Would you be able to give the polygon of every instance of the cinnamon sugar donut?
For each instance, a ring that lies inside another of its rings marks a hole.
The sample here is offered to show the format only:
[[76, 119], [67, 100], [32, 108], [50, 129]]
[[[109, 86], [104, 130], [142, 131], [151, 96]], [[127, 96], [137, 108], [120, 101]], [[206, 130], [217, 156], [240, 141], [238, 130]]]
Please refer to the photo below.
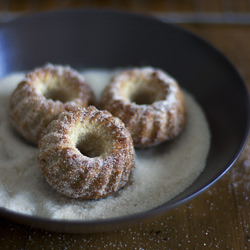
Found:
[[93, 102], [93, 95], [91, 90], [84, 78], [72, 68], [56, 65], [49, 64], [42, 68], [38, 68], [31, 72], [26, 74], [25, 78], [17, 87], [14, 91], [10, 99], [10, 118], [15, 127], [24, 138], [30, 142], [36, 144], [49, 123], [58, 116], [61, 112], [71, 109], [74, 105], [87, 106]]
[[109, 111], [115, 116], [119, 117], [125, 124], [132, 136], [135, 147], [144, 147], [158, 144], [163, 141], [175, 138], [183, 129], [185, 122], [185, 105], [183, 95], [176, 81], [161, 70], [155, 69], [151, 67], [144, 67], [124, 71], [112, 78], [110, 83], [105, 89], [102, 95], [100, 103], [100, 107]]
[[86, 108], [79, 108], [72, 111], [67, 111], [61, 114], [58, 119], [51, 122], [48, 127], [47, 133], [39, 142], [39, 156], [38, 156], [40, 167], [48, 183], [58, 191], [67, 196], [80, 199], [96, 199], [107, 196], [117, 191], [127, 183], [131, 170], [134, 165], [134, 150], [131, 136], [123, 123], [118, 118], [114, 117], [107, 111], [99, 111], [93, 106]]

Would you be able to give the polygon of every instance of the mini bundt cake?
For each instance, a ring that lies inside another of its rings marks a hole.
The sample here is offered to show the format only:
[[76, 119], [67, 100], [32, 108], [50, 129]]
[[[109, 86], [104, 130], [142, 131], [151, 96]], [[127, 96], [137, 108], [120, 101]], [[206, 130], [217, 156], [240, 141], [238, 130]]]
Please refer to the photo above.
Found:
[[107, 111], [102, 111], [98, 110], [92, 105], [87, 108], [79, 108], [72, 111], [66, 111], [50, 123], [47, 130], [47, 134], [43, 136], [39, 142], [39, 154], [38, 156], [40, 167], [48, 183], [58, 191], [63, 194], [70, 197], [80, 199], [96, 199], [108, 196], [123, 187], [128, 181], [131, 170], [134, 166], [134, 151], [132, 139], [123, 122], [119, 119], [113, 116]]
[[150, 67], [144, 67], [123, 71], [112, 78], [109, 84], [103, 92], [100, 102], [100, 107], [109, 111], [115, 116], [119, 117], [125, 124], [132, 136], [135, 147], [143, 147], [155, 145], [167, 140], [175, 138], [183, 129], [185, 122], [185, 104], [183, 95], [176, 81], [164, 72], [161, 70]]
[[15, 89], [10, 99], [10, 119], [19, 133], [28, 141], [37, 145], [39, 139], [49, 123], [59, 115], [62, 112], [66, 110], [70, 110], [74, 105], [87, 106], [93, 103], [93, 94], [88, 84], [82, 76], [70, 67], [49, 64], [42, 68], [38, 68], [31, 72], [26, 74], [25, 78]]

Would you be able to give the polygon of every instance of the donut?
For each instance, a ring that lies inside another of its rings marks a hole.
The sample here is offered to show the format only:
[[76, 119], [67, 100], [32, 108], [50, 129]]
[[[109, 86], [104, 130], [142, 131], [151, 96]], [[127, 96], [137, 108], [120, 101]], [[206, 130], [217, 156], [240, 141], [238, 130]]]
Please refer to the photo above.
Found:
[[177, 82], [165, 72], [159, 69], [155, 69], [151, 67], [143, 67], [125, 70], [114, 76], [104, 90], [101, 97], [100, 104], [100, 108], [108, 110], [115, 116], [120, 118], [125, 124], [132, 135], [134, 146], [138, 148], [146, 147], [156, 145], [164, 141], [173, 139], [180, 134], [184, 126], [186, 118], [185, 104], [184, 97]]
[[62, 112], [70, 109], [75, 106], [87, 106], [93, 103], [93, 94], [88, 84], [82, 76], [75, 70], [67, 66], [47, 64], [44, 67], [38, 68], [31, 72], [27, 73], [23, 81], [19, 83], [15, 90], [13, 92], [10, 98], [10, 120], [18, 132], [28, 141], [34, 144], [37, 144], [48, 124]]
[[134, 166], [134, 151], [133, 142], [130, 134], [121, 120], [113, 116], [107, 111], [101, 111], [92, 105], [86, 108], [78, 108], [74, 110], [64, 112], [56, 119], [49, 124], [46, 135], [43, 136], [39, 142], [38, 160], [41, 170], [49, 184], [60, 193], [72, 198], [81, 199], [97, 199], [105, 197], [117, 191], [125, 185], [128, 181], [131, 170]]

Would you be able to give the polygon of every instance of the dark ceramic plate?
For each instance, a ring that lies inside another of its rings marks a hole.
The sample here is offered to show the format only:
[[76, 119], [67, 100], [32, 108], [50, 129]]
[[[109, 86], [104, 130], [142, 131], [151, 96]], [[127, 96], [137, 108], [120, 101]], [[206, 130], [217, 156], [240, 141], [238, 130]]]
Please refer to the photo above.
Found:
[[112, 219], [88, 221], [68, 221], [47, 219], [15, 213], [5, 209], [0, 209], [0, 216], [25, 224], [49, 230], [68, 232], [93, 232], [111, 230], [133, 224], [163, 213], [190, 199], [208, 187], [224, 174], [235, 161], [245, 144], [249, 128], [249, 98], [247, 90], [241, 78], [233, 66], [221, 53], [199, 38], [179, 28], [151, 18], [125, 13], [110, 11], [85, 10], [64, 11], [45, 13], [24, 17], [2, 26], [0, 30], [0, 77], [15, 71], [25, 71], [49, 62], [60, 64], [68, 64], [78, 69], [89, 68], [111, 68], [144, 65], [150, 65], [164, 69], [176, 78], [182, 86], [194, 95], [203, 108], [209, 122], [212, 136], [211, 147], [205, 169], [193, 184], [178, 196], [155, 209], [137, 214]]

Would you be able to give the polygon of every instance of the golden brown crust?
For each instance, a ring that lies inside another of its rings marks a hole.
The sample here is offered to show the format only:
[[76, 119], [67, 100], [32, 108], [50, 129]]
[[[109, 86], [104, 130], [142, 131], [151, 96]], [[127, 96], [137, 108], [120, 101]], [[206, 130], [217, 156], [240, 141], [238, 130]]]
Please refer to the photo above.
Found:
[[80, 108], [62, 113], [57, 120], [52, 121], [48, 127], [47, 133], [39, 142], [39, 156], [38, 156], [40, 167], [48, 183], [58, 191], [67, 196], [80, 199], [96, 199], [107, 196], [117, 191], [127, 183], [131, 170], [134, 166], [134, 150], [131, 136], [125, 126], [119, 119], [114, 117], [107, 111], [98, 111], [95, 107], [91, 106], [87, 108]]
[[173, 139], [181, 132], [184, 126], [186, 113], [185, 108], [185, 104], [183, 95], [176, 81], [164, 72], [150, 67], [144, 67], [124, 71], [112, 78], [110, 83], [105, 89], [102, 95], [100, 103], [100, 107], [109, 111], [115, 116], [119, 117], [125, 124], [131, 134], [136, 147], [144, 147], [158, 144], [163, 141]]
[[36, 69], [26, 75], [25, 79], [20, 83], [14, 91], [10, 99], [10, 117], [12, 122], [21, 135], [30, 142], [36, 144], [49, 123], [59, 115], [62, 111], [69, 110], [76, 105], [85, 106], [93, 103], [93, 94], [88, 84], [83, 77], [70, 67], [56, 66], [49, 64], [44, 67]]

